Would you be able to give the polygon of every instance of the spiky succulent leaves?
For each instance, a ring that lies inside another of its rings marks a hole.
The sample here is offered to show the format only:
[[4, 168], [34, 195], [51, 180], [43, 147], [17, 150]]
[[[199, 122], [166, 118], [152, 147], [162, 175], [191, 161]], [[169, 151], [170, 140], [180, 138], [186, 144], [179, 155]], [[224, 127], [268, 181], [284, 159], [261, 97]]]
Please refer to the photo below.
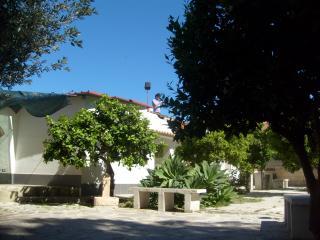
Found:
[[153, 187], [160, 186], [162, 182], [162, 181], [155, 173], [155, 172], [157, 168], [156, 166], [156, 169], [147, 169], [148, 173], [148, 175], [144, 180], [143, 178], [140, 182], [140, 185], [144, 187]]
[[156, 168], [154, 173], [161, 181], [160, 187], [177, 188], [183, 188], [184, 186], [184, 180], [188, 177], [189, 167], [177, 156], [169, 156], [169, 158], [164, 161], [160, 166]]
[[[235, 194], [232, 187], [230, 186], [229, 179], [218, 163], [209, 163], [205, 161], [195, 165], [194, 167], [190, 167], [187, 163], [183, 161], [178, 157], [170, 157], [154, 169], [149, 171], [149, 176], [141, 181], [141, 185], [147, 187], [157, 187], [180, 188], [188, 188], [207, 189], [207, 195], [202, 198], [202, 206], [213, 206], [220, 203], [229, 203]], [[178, 206], [182, 204], [182, 202], [178, 202]]]
[[233, 188], [230, 184], [229, 179], [225, 171], [221, 170], [219, 164], [214, 162], [209, 164], [208, 162], [204, 161], [201, 164], [196, 164], [194, 168], [189, 172], [189, 178], [185, 181], [188, 188], [205, 188], [207, 191], [207, 195], [202, 198], [202, 204], [205, 206], [212, 206], [218, 203], [226, 203], [230, 202], [232, 198], [235, 194]]

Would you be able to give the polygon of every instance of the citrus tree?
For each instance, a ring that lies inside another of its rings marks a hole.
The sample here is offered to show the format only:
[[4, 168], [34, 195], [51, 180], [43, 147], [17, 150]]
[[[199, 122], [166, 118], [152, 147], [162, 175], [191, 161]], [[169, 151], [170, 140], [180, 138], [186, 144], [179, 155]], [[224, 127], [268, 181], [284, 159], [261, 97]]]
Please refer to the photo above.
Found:
[[210, 132], [201, 138], [194, 137], [192, 138], [186, 138], [182, 141], [181, 145], [177, 147], [176, 153], [184, 159], [193, 164], [203, 162], [201, 161], [214, 162], [225, 162], [231, 164], [239, 169], [240, 173], [240, 179], [244, 181], [243, 184], [248, 187], [249, 176], [256, 168], [262, 172], [265, 169], [267, 162], [277, 157], [282, 150], [278, 148], [275, 148], [273, 138], [276, 138], [271, 130], [272, 129], [263, 129], [261, 124], [257, 129], [251, 132], [246, 135], [240, 134], [239, 135], [227, 136], [223, 130]]
[[105, 164], [106, 170], [105, 174], [111, 177], [111, 195], [113, 195], [114, 185], [114, 173], [111, 164], [113, 162], [118, 162], [130, 168], [135, 165], [145, 165], [150, 155], [156, 151], [156, 134], [148, 128], [148, 120], [142, 118], [141, 114], [134, 105], [122, 104], [118, 100], [112, 99], [104, 95], [96, 104], [95, 108], [90, 110], [83, 109], [70, 118], [63, 116], [56, 121], [47, 116], [49, 138], [45, 140], [44, 145], [45, 148], [43, 156], [45, 162], [57, 160], [64, 166], [71, 165], [80, 168], [87, 166], [89, 163], [95, 165], [101, 161]]

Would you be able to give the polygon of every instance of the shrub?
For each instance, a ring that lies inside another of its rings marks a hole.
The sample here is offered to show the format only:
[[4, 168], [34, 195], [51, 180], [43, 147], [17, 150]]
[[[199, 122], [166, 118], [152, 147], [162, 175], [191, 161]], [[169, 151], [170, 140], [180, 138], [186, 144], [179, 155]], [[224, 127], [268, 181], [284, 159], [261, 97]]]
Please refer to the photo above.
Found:
[[[149, 176], [141, 181], [141, 185], [145, 187], [155, 187], [178, 188], [203, 188], [207, 189], [207, 195], [202, 198], [201, 204], [206, 207], [229, 203], [234, 195], [233, 189], [230, 185], [228, 177], [223, 170], [220, 169], [220, 165], [216, 163], [209, 163], [204, 161], [199, 164], [195, 164], [195, 166], [191, 167], [177, 156], [174, 156], [167, 159], [153, 170], [149, 170]], [[175, 201], [178, 206], [183, 206], [183, 196], [175, 196]], [[155, 207], [157, 200], [155, 195], [151, 195], [151, 207]]]
[[[188, 177], [189, 172], [189, 168], [179, 157], [175, 156], [169, 156], [169, 158], [163, 161], [161, 165], [156, 166], [154, 170], [148, 170], [149, 175], [144, 179], [140, 182], [143, 187], [152, 187], [175, 188], [185, 188], [185, 181]], [[151, 193], [150, 196], [149, 207], [156, 208], [157, 202], [158, 201], [156, 193]], [[181, 208], [183, 204], [183, 197], [175, 195], [175, 203]]]
[[202, 198], [201, 204], [205, 206], [205, 207], [214, 206], [218, 204], [225, 204], [230, 202], [235, 193], [234, 194], [233, 188], [230, 184], [228, 175], [224, 171], [220, 169], [220, 164], [213, 162], [209, 164], [207, 161], [203, 161], [203, 162], [199, 164], [195, 164], [195, 166], [190, 172], [190, 176], [185, 185], [189, 188], [205, 188], [207, 191], [207, 195]]

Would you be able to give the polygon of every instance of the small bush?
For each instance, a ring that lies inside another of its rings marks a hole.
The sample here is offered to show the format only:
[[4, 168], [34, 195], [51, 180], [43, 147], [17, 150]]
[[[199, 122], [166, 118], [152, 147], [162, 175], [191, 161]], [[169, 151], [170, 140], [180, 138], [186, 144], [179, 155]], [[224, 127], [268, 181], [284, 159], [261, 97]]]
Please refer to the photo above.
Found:
[[188, 188], [203, 188], [207, 189], [207, 195], [202, 198], [201, 204], [205, 207], [214, 206], [218, 204], [224, 205], [231, 202], [232, 198], [235, 194], [229, 182], [229, 178], [225, 171], [221, 170], [219, 164], [214, 162], [209, 164], [208, 162], [204, 161], [200, 165], [196, 164], [194, 168], [190, 172], [190, 178], [186, 182]]
[[[183, 188], [202, 188], [207, 189], [207, 196], [202, 197], [201, 204], [205, 207], [213, 206], [230, 203], [232, 198], [235, 194], [232, 187], [230, 185], [228, 176], [224, 171], [220, 169], [220, 165], [216, 163], [209, 163], [205, 161], [201, 162], [199, 165], [197, 164], [192, 168], [178, 157], [174, 157], [170, 157], [164, 161], [161, 165], [157, 166], [154, 170], [149, 170], [149, 176], [141, 181], [141, 185], [145, 187]], [[179, 196], [175, 196], [175, 202], [178, 207], [183, 207], [183, 195]], [[150, 195], [150, 202], [152, 206], [157, 204], [156, 196]]]
[[133, 199], [129, 198], [130, 199], [124, 198], [126, 199], [120, 198], [119, 201], [119, 207], [124, 208], [133, 208]]
[[[152, 187], [175, 188], [185, 188], [185, 181], [188, 177], [189, 172], [189, 168], [180, 158], [176, 157], [168, 156], [170, 157], [161, 163], [163, 164], [156, 166], [154, 170], [148, 170], [149, 175], [144, 179], [140, 182], [143, 187]], [[151, 193], [150, 196], [149, 207], [153, 209], [157, 207], [158, 201], [158, 195], [155, 193]], [[178, 207], [182, 207], [184, 202], [183, 197], [175, 195], [175, 203]]]

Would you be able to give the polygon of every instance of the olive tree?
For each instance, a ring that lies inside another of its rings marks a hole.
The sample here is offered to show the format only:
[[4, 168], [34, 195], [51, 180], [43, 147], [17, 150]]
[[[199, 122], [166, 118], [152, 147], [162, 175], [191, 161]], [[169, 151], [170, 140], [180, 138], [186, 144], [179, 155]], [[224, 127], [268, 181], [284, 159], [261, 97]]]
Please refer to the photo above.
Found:
[[61, 69], [66, 68], [67, 61], [66, 57], [59, 58], [52, 62], [48, 62], [44, 57], [49, 54], [56, 52], [60, 49], [61, 44], [69, 43], [73, 46], [81, 47], [82, 43], [79, 31], [75, 25], [76, 21], [82, 19], [95, 13], [95, 9], [91, 5], [93, 0], [1, 0], [0, 6], [0, 86], [7, 87], [31, 82], [31, 76], [38, 75], [45, 71]]

